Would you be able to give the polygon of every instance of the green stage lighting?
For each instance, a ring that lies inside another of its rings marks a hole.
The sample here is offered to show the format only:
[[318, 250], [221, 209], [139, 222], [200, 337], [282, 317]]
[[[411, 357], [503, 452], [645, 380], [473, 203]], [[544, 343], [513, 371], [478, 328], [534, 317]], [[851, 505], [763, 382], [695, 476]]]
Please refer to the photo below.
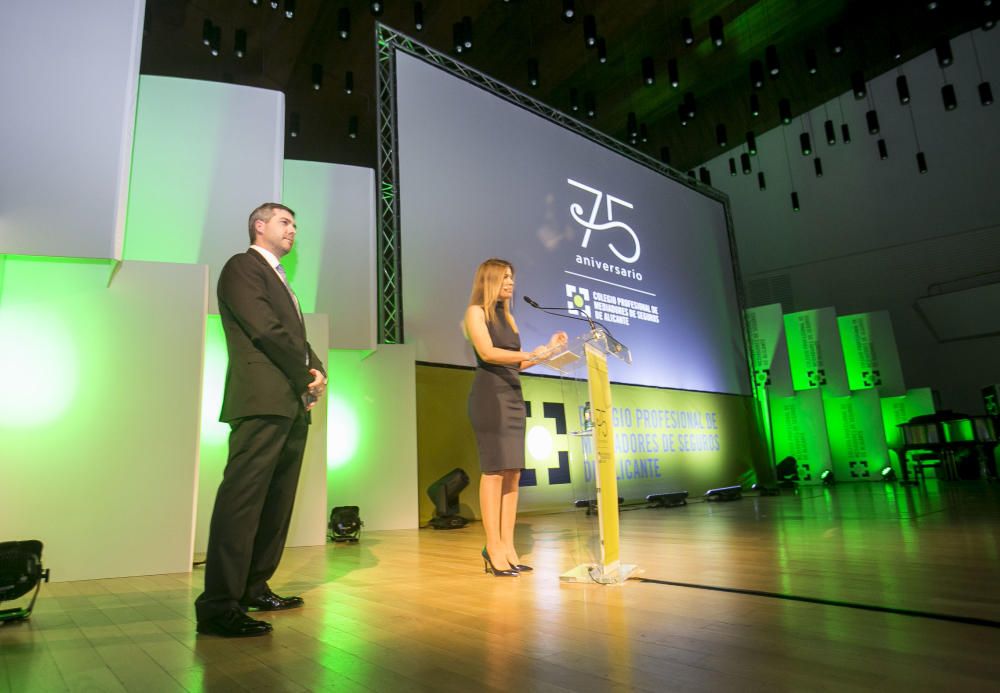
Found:
[[820, 475], [821, 482], [825, 485], [833, 485], [835, 482], [835, 477], [833, 471], [829, 469], [825, 469]]
[[880, 475], [883, 481], [888, 482], [892, 482], [896, 480], [896, 474], [894, 470], [891, 466], [884, 466], [880, 472]]

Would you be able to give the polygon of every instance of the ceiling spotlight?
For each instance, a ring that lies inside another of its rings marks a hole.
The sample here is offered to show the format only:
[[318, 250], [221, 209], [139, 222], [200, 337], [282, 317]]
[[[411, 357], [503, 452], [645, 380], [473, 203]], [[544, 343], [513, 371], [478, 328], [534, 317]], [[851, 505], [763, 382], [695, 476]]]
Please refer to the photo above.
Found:
[[348, 70], [345, 74], [345, 83], [344, 87], [345, 91], [349, 95], [353, 93], [354, 89], [354, 78], [353, 71]]
[[760, 113], [760, 103], [757, 94], [750, 94], [750, 109], [752, 117], [758, 117]]
[[602, 64], [606, 64], [608, 59], [607, 54], [606, 40], [602, 37], [599, 37], [597, 41], [597, 47], [598, 61]]
[[852, 89], [855, 99], [859, 100], [864, 98], [867, 94], [866, 86], [862, 70], [857, 70], [852, 72], [850, 77], [852, 86]]
[[829, 469], [826, 469], [819, 475], [823, 485], [832, 485], [835, 483], [835, 479], [833, 471]]
[[899, 75], [896, 80], [896, 86], [899, 100], [901, 105], [904, 105], [909, 103], [911, 99], [907, 80], [905, 75]]
[[279, 7], [279, 0], [270, 0], [269, 4], [272, 10], [277, 10]]
[[706, 185], [711, 185], [711, 176], [709, 170], [703, 166], [699, 168], [699, 177], [701, 182]]
[[338, 29], [338, 34], [341, 39], [346, 40], [350, 37], [350, 12], [348, 8], [341, 8], [338, 12], [338, 17], [337, 21]]
[[583, 30], [585, 46], [589, 48], [595, 46], [597, 42], [597, 36], [596, 19], [594, 15], [585, 15], [583, 23]]
[[925, 174], [928, 170], [926, 159], [924, 152], [921, 151], [916, 154], [916, 158], [919, 172], [921, 174]]
[[627, 133], [628, 137], [634, 139], [637, 137], [638, 133], [637, 117], [635, 112], [629, 112], [627, 115]]
[[778, 58], [777, 47], [773, 44], [769, 44], [765, 50], [765, 62], [768, 72], [772, 78], [777, 77], [780, 72], [780, 66]]
[[850, 132], [848, 124], [846, 122], [841, 124], [841, 130], [842, 140], [844, 144], [850, 144], [851, 140]]
[[750, 154], [744, 152], [740, 154], [741, 169], [744, 175], [749, 175], [752, 171], [752, 167], [750, 158]]
[[463, 16], [461, 21], [462, 31], [462, 36], [464, 48], [469, 51], [473, 46], [473, 34], [472, 21], [470, 16]]
[[684, 17], [681, 22], [681, 33], [684, 44], [688, 46], [693, 45], [694, 41], [694, 37], [691, 19], [688, 17]]
[[668, 62], [667, 66], [668, 68], [668, 76], [672, 88], [679, 88], [679, 77], [678, 64], [676, 59], [671, 58]]
[[375, 0], [370, 3], [370, 8], [371, 14], [375, 17], [381, 16], [384, 10], [384, 3], [378, 0]]
[[841, 27], [835, 24], [828, 27], [827, 32], [828, 43], [832, 54], [837, 55], [843, 54], [844, 50], [843, 33]]
[[210, 46], [212, 37], [213, 29], [213, 22], [209, 19], [206, 18], [203, 22], [202, 41], [205, 46]]
[[[883, 481], [887, 482], [891, 482], [896, 480], [896, 474], [892, 466], [887, 465], [880, 471], [880, 475]], [[932, 4], [936, 6], [938, 3], [927, 3], [930, 5]], [[935, 9], [930, 7], [929, 7], [929, 9]]]
[[296, 112], [291, 112], [289, 120], [289, 135], [292, 139], [298, 137], [300, 130], [300, 115]]
[[903, 55], [902, 46], [898, 36], [894, 33], [889, 35], [888, 42], [890, 53], [893, 59], [898, 62], [898, 61], [902, 60]]
[[754, 89], [762, 89], [764, 82], [764, 74], [763, 63], [759, 60], [753, 60], [750, 64], [750, 75], [751, 83]]
[[539, 72], [539, 61], [535, 58], [530, 58], [527, 63], [528, 80], [531, 87], [538, 87], [540, 81]]
[[990, 82], [987, 81], [979, 83], [978, 88], [981, 104], [984, 106], [990, 106], [993, 102], [993, 95]]
[[688, 91], [684, 95], [683, 105], [687, 108], [689, 117], [692, 119], [694, 118], [696, 111], [696, 100], [693, 92]]
[[821, 160], [818, 156], [813, 160], [814, 166], [815, 174], [817, 178], [823, 178], [823, 169]]
[[592, 118], [596, 117], [596, 99], [593, 92], [587, 92], [584, 96], [584, 107], [587, 118]]
[[954, 85], [950, 84], [945, 84], [941, 89], [943, 103], [946, 111], [951, 111], [957, 109], [957, 98]]
[[290, 20], [294, 18], [295, 10], [295, 0], [285, 0], [285, 9], [284, 14], [286, 18]]
[[938, 63], [941, 68], [945, 68], [953, 63], [953, 54], [948, 39], [942, 36], [937, 39], [935, 43], [935, 51]]
[[235, 53], [238, 58], [243, 58], [247, 51], [247, 32], [241, 28], [235, 31], [234, 49]]
[[834, 124], [832, 120], [829, 119], [824, 122], [824, 129], [827, 143], [831, 146], [836, 144], [836, 140]]
[[888, 157], [887, 145], [885, 140], [880, 138], [877, 143], [877, 146], [880, 160], [886, 160]]
[[879, 134], [880, 128], [877, 113], [874, 109], [872, 109], [866, 112], [866, 121], [869, 134]]
[[688, 124], [688, 111], [686, 105], [682, 104], [678, 110], [678, 118], [681, 126], [685, 128]]
[[422, 2], [416, 1], [418, 2], [414, 2], [413, 10], [414, 18], [414, 27], [416, 31], [422, 31], [424, 24], [424, 10]]
[[646, 123], [641, 123], [639, 129], [639, 138], [642, 143], [648, 143], [648, 129]]
[[745, 137], [746, 143], [748, 150], [751, 155], [757, 155], [757, 145], [754, 132], [748, 130]]
[[570, 110], [573, 112], [577, 112], [579, 109], [579, 101], [578, 90], [572, 87], [569, 94], [570, 104]]
[[563, 0], [562, 19], [567, 22], [572, 22], [575, 16], [575, 4], [574, 0]]
[[799, 197], [797, 192], [793, 191], [791, 194], [791, 203], [793, 211], [796, 212], [800, 211]]
[[729, 157], [728, 161], [730, 176], [736, 176], [738, 172], [737, 170], [736, 161], [734, 157]]
[[313, 63], [311, 69], [312, 83], [314, 90], [320, 90], [322, 85], [323, 73], [322, 65], [318, 63]]
[[716, 135], [717, 143], [721, 148], [725, 148], [727, 145], [727, 136], [726, 129], [725, 125], [720, 123], [716, 127]]
[[790, 102], [786, 97], [779, 100], [779, 113], [781, 121], [784, 125], [790, 124], [792, 119], [792, 114]]
[[[349, 117], [348, 130], [348, 136], [352, 139], [356, 139], [358, 135], [358, 116], [353, 115]], [[373, 3], [374, 6], [377, 3]]]
[[807, 156], [811, 155], [812, 151], [811, 144], [811, 140], [810, 136], [808, 132], [802, 132], [800, 135], [800, 145], [801, 151], [803, 156]]
[[213, 57], [218, 57], [220, 53], [221, 41], [221, 27], [212, 25], [212, 33], [210, 41], [210, 52]]
[[669, 146], [662, 146], [660, 150], [660, 158], [663, 163], [669, 166], [671, 163], [671, 152]]
[[818, 60], [816, 52], [813, 48], [807, 48], [805, 54], [805, 60], [808, 73], [814, 75], [818, 73]]
[[724, 44], [723, 19], [718, 15], [714, 15], [709, 21], [709, 32], [711, 40], [716, 48], [721, 48]]
[[765, 175], [763, 171], [759, 171], [757, 175], [758, 181], [758, 186], [760, 191], [766, 191], [766, 180]]
[[456, 53], [461, 54], [464, 50], [464, 43], [463, 28], [461, 22], [455, 22], [453, 25], [453, 47]]
[[650, 86], [654, 84], [655, 80], [653, 57], [642, 57], [641, 64], [641, 70], [644, 84]]

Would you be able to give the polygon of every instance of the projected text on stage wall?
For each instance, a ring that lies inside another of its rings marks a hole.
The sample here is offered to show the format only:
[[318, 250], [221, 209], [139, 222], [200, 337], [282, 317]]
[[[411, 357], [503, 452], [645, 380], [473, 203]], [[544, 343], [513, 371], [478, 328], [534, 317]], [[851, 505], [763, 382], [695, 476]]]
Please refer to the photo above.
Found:
[[601, 323], [633, 352], [633, 364], [609, 363], [610, 378], [617, 382], [705, 391], [750, 394], [724, 205], [598, 144], [400, 51], [397, 57], [397, 107], [402, 275], [405, 340], [415, 345], [419, 361], [471, 366], [474, 356], [459, 327], [476, 266], [487, 257], [502, 257], [516, 268], [515, 315], [527, 350], [545, 341], [554, 329], [564, 329], [572, 336], [586, 331], [586, 323], [548, 315], [521, 303], [523, 295], [568, 314], [584, 314]]

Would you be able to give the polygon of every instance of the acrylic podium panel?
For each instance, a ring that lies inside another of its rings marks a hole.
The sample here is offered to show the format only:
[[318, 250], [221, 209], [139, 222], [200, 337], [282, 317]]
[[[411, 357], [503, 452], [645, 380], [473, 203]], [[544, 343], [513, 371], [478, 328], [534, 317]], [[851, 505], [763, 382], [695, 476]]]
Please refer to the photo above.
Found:
[[[589, 439], [595, 473], [594, 497], [597, 515], [598, 535], [596, 560], [588, 560], [562, 575], [561, 580], [569, 582], [596, 582], [604, 584], [615, 584], [627, 580], [635, 570], [637, 566], [621, 563], [619, 536], [618, 493], [610, 382], [608, 377], [607, 358], [609, 354], [627, 363], [631, 363], [631, 355], [628, 349], [602, 329], [595, 327], [586, 333], [571, 340], [567, 347], [549, 356], [543, 364], [563, 374], [585, 375], [589, 397], [580, 438], [583, 449], [587, 451]], [[588, 502], [591, 497], [588, 493], [583, 499]]]

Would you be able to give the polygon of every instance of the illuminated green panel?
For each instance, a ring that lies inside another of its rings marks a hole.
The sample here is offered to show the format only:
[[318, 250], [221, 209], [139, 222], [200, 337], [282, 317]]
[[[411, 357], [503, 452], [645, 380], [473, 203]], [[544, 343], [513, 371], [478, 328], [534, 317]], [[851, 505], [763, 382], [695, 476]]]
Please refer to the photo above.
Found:
[[293, 250], [281, 261], [288, 274], [289, 280], [300, 302], [303, 312], [310, 313], [316, 311], [324, 243], [329, 241], [331, 233], [325, 224], [334, 212], [330, 209], [331, 195], [328, 188], [329, 178], [326, 172], [330, 165], [320, 163], [296, 161], [284, 163], [282, 202], [295, 209], [298, 232]]
[[327, 457], [328, 469], [348, 468], [364, 459], [366, 452], [359, 442], [366, 438], [364, 431], [379, 430], [378, 412], [365, 405], [368, 399], [364, 380], [358, 377], [358, 363], [372, 352], [368, 350], [330, 350], [327, 366], [330, 385], [328, 392], [329, 401], [328, 412]]
[[188, 133], [173, 124], [180, 114], [197, 113], [201, 123], [200, 131], [219, 133], [230, 127], [221, 97], [214, 95], [210, 87], [201, 90], [203, 101], [196, 104], [188, 80], [169, 80], [142, 76], [139, 84], [123, 257], [128, 260], [139, 260], [180, 263], [195, 263], [199, 260], [203, 234], [219, 231], [204, 228], [204, 220], [217, 192], [215, 181], [218, 167], [215, 162], [221, 155], [216, 145], [216, 137], [204, 136], [193, 147]]
[[202, 397], [201, 435], [202, 447], [224, 445], [228, 442], [229, 426], [219, 421], [224, 389], [228, 357], [224, 333], [219, 315], [207, 315]]
[[774, 445], [774, 459], [779, 462], [787, 456], [795, 457], [801, 484], [819, 484], [819, 476], [823, 470], [832, 467], [830, 448], [824, 412], [824, 403], [820, 390], [807, 390], [790, 397], [771, 397], [770, 404]]
[[829, 398], [825, 402], [825, 413], [834, 472], [837, 480], [871, 480], [879, 478], [878, 473], [889, 461], [881, 412], [882, 406], [875, 390], [864, 390], [855, 393], [848, 397]]
[[99, 350], [99, 343], [103, 338], [100, 324], [94, 324], [88, 311], [72, 309], [81, 299], [78, 287], [103, 287], [107, 282], [110, 262], [105, 260], [81, 260], [20, 256], [6, 256], [4, 263], [3, 283], [0, 292], [0, 362], [5, 370], [4, 385], [0, 390], [0, 420], [12, 428], [34, 428], [56, 420], [73, 405], [76, 391], [86, 384], [80, 366], [84, 352]]

